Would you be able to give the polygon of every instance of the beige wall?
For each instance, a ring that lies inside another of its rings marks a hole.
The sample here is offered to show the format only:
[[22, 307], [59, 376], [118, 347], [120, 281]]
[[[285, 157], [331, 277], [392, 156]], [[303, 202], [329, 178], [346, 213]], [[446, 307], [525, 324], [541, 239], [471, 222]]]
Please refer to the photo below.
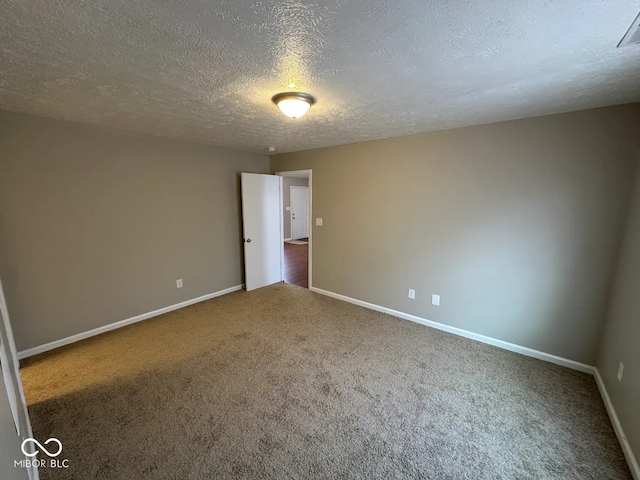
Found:
[[[239, 219], [239, 171], [268, 173], [269, 159], [265, 156], [188, 143], [100, 130], [65, 122], [0, 111], [0, 268], [18, 349], [26, 349], [242, 283], [241, 230]], [[184, 279], [184, 289], [176, 289], [177, 278]]]
[[[640, 167], [636, 176], [634, 197], [621, 252], [602, 344], [598, 361], [598, 368], [620, 421], [637, 460], [640, 460], [640, 415], [638, 411], [640, 404]], [[616, 378], [620, 361], [624, 364], [624, 374], [621, 382]]]
[[284, 238], [291, 238], [291, 219], [290, 210], [289, 212], [286, 207], [290, 207], [290, 186], [301, 186], [308, 187], [309, 183], [307, 178], [301, 178], [284, 176], [283, 179], [283, 210]]
[[[636, 152], [640, 146], [640, 106], [632, 105], [586, 111], [382, 140], [273, 156], [271, 171], [314, 169], [313, 216], [324, 218], [324, 227], [314, 226], [313, 265], [313, 286], [580, 362], [594, 365], [629, 193]], [[431, 306], [430, 294], [441, 294], [441, 307]], [[407, 299], [408, 288], [416, 289], [416, 300]]]

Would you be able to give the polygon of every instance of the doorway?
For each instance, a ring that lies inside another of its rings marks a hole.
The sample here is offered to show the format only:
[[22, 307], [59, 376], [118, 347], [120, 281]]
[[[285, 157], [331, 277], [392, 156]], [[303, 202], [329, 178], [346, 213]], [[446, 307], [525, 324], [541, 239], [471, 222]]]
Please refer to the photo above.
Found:
[[283, 177], [282, 199], [283, 213], [283, 233], [282, 237], [284, 242], [283, 276], [285, 282], [306, 288], [311, 285], [311, 272], [312, 232], [311, 223], [312, 201], [312, 173], [310, 169], [301, 171], [280, 172], [276, 174]]

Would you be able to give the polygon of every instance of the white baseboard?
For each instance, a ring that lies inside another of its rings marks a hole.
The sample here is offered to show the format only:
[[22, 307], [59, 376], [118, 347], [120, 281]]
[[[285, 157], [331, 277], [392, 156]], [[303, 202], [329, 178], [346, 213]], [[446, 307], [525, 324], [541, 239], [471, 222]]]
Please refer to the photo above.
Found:
[[208, 294], [156, 310], [113, 323], [71, 336], [18, 352], [18, 358], [22, 359], [54, 349], [94, 336], [154, 317], [210, 299], [243, 289], [243, 285], [238, 285], [220, 291]]
[[290, 241], [293, 239], [290, 237], [288, 238], [284, 238], [284, 242]]
[[391, 315], [450, 333], [531, 357], [535, 358], [593, 375], [595, 372], [595, 367], [575, 361], [515, 344], [489, 337], [469, 331], [425, 319], [420, 317], [370, 303], [314, 287], [310, 287], [311, 291], [341, 300], [370, 309]]
[[640, 468], [622, 427], [614, 407], [609, 396], [602, 378], [598, 370], [596, 368], [594, 376], [600, 392], [613, 427], [633, 476], [634, 480], [640, 480]]

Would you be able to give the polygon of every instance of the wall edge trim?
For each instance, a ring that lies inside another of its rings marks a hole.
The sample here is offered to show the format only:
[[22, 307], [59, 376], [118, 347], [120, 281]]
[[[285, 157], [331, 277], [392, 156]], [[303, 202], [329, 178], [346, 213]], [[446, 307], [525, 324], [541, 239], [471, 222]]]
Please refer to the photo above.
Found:
[[20, 360], [57, 348], [104, 333], [176, 310], [201, 302], [243, 289], [244, 285], [237, 285], [232, 287], [198, 297], [152, 311], [138, 315], [73, 335], [41, 345], [23, 350], [18, 352], [18, 359]]
[[311, 291], [341, 300], [373, 310], [388, 314], [433, 328], [487, 344], [503, 349], [566, 367], [589, 374], [594, 375], [596, 370], [594, 366], [589, 365], [569, 359], [490, 337], [455, 327], [432, 321], [424, 318], [353, 298], [344, 295], [314, 287], [310, 287]]
[[607, 390], [603, 380], [597, 368], [596, 367], [594, 376], [599, 390], [614, 430], [626, 459], [634, 480], [640, 480], [640, 467], [628, 441]]

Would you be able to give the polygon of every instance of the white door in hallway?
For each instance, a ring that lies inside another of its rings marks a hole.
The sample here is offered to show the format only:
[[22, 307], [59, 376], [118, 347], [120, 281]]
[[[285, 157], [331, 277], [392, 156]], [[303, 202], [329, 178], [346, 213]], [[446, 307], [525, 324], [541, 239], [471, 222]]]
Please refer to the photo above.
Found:
[[279, 282], [283, 280], [283, 251], [282, 218], [282, 176], [242, 173], [241, 179], [243, 228], [244, 248], [245, 280], [245, 287], [248, 291]]
[[294, 240], [309, 237], [309, 187], [291, 186], [290, 191], [291, 217], [291, 238]]

